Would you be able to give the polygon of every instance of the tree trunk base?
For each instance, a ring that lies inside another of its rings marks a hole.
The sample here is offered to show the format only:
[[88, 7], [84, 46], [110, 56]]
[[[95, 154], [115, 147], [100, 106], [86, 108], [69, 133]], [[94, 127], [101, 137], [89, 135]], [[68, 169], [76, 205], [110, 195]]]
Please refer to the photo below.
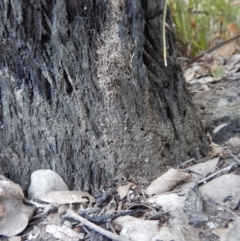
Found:
[[[31, 3], [26, 0], [17, 2], [6, 0], [0, 6], [2, 31], [0, 37], [1, 63], [0, 70], [0, 130], [1, 172], [26, 189], [29, 183], [31, 173], [38, 169], [52, 169], [61, 175], [69, 187], [93, 192], [112, 179], [123, 176], [132, 177], [141, 183], [154, 178], [170, 167], [194, 157], [198, 159], [206, 154], [206, 139], [200, 121], [197, 119], [190, 95], [187, 89], [181, 69], [176, 62], [174, 35], [171, 31], [166, 31], [168, 67], [164, 66], [162, 39], [163, 1], [143, 0], [133, 0], [129, 1], [117, 0], [106, 1], [102, 0], [81, 1], [73, 0], [44, 1], [38, 0]], [[168, 12], [167, 22], [171, 27], [171, 20]]]

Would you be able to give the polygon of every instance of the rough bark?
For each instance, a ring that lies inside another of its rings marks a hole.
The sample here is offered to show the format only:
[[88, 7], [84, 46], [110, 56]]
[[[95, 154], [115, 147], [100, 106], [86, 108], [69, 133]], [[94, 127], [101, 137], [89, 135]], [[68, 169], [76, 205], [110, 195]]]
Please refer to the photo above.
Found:
[[[1, 172], [26, 188], [32, 171], [39, 169], [52, 169], [59, 173], [69, 186], [92, 192], [111, 179], [123, 175], [131, 175], [140, 182], [150, 179], [159, 174], [167, 168], [193, 157], [198, 159], [206, 150], [204, 135], [200, 121], [196, 118], [193, 105], [180, 68], [176, 61], [174, 32], [167, 31], [167, 56], [168, 66], [164, 66], [162, 50], [162, 25], [164, 1], [160, 0], [108, 0], [1, 0], [0, 5], [0, 116], [1, 128], [0, 132]], [[167, 22], [171, 27], [170, 15], [168, 11]]]

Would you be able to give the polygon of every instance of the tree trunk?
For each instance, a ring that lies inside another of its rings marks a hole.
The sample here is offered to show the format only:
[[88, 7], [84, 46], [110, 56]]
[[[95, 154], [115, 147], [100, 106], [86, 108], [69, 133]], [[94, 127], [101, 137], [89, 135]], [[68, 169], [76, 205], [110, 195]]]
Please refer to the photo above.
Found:
[[[142, 183], [158, 175], [169, 167], [191, 158], [199, 158], [206, 153], [206, 143], [202, 127], [194, 112], [194, 108], [180, 67], [176, 61], [175, 38], [171, 30], [166, 29], [168, 67], [164, 66], [162, 36], [164, 0], [158, 0], [30, 0], [1, 0], [0, 5], [0, 131], [1, 173], [18, 183], [25, 189], [29, 183], [30, 175], [36, 169], [52, 169], [59, 173], [70, 187], [93, 192], [112, 178], [130, 176]], [[167, 23], [171, 27], [170, 15], [168, 10]]]

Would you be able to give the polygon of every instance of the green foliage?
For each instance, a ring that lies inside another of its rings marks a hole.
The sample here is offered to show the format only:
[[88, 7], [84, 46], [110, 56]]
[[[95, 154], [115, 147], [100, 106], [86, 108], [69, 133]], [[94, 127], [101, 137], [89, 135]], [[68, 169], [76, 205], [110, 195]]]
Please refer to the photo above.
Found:
[[225, 74], [225, 71], [223, 67], [224, 66], [218, 65], [216, 67], [211, 69], [211, 73], [214, 78], [218, 78], [222, 79], [223, 78]]
[[237, 22], [237, 18], [239, 14], [240, 5], [232, 7], [231, 4], [234, 0], [170, 0], [169, 3], [171, 10], [177, 36], [178, 41], [180, 45], [188, 48], [187, 54], [190, 58], [194, 56], [201, 51], [203, 51], [215, 44], [214, 41], [218, 38], [225, 39], [230, 36], [226, 36], [228, 24]]

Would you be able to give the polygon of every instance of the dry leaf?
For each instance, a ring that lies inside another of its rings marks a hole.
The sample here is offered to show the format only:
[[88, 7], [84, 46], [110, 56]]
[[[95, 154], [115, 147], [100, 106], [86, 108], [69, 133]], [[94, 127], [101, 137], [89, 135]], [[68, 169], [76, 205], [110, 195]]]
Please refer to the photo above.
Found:
[[145, 191], [146, 194], [148, 195], [159, 194], [164, 192], [171, 191], [175, 186], [179, 184], [179, 182], [183, 181], [192, 177], [190, 176], [192, 175], [185, 173], [181, 170], [170, 169], [164, 174], [160, 177], [156, 179], [149, 185]]
[[21, 236], [14, 236], [9, 239], [7, 240], [10, 241], [22, 241], [22, 240]]
[[218, 55], [219, 55], [227, 59], [228, 58], [232, 56], [236, 50], [236, 41], [233, 41], [229, 43], [224, 45], [218, 49], [216, 51], [215, 49], [215, 54]]
[[117, 191], [120, 197], [120, 201], [121, 200], [128, 194], [128, 192], [132, 185], [134, 185], [134, 183], [129, 182], [127, 185], [118, 187]]
[[229, 144], [230, 144], [234, 147], [239, 148], [240, 146], [240, 138], [238, 137], [232, 137], [231, 139], [230, 137]]
[[23, 204], [22, 201], [11, 198], [5, 197], [0, 197], [0, 203], [4, 206], [6, 213], [4, 217], [0, 222], [0, 235], [3, 235], [9, 237], [16, 235], [20, 233], [25, 229], [35, 210], [35, 208], [34, 207], [30, 207]]
[[118, 225], [122, 226], [122, 231], [121, 229], [120, 235], [130, 240], [135, 241], [141, 241], [152, 240], [152, 238], [158, 231], [158, 221], [156, 221], [142, 220], [134, 217], [128, 216], [123, 216], [125, 217], [120, 217], [114, 220], [113, 223], [114, 226]]
[[205, 197], [209, 197], [220, 202], [222, 202], [225, 197], [231, 196], [238, 191], [239, 191], [240, 183], [240, 176], [233, 174], [228, 174], [226, 175], [220, 176], [201, 186], [200, 186], [199, 190], [201, 194]]
[[190, 82], [194, 79], [199, 79], [201, 77], [206, 77], [204, 76], [209, 75], [209, 68], [204, 67], [204, 66], [197, 63], [194, 63], [192, 67], [185, 70], [184, 72], [184, 76], [186, 80], [186, 82]]
[[226, 28], [230, 38], [231, 38], [237, 35], [238, 33], [239, 35], [240, 30], [238, 25], [236, 23], [232, 22], [233, 23], [229, 23]]
[[[179, 219], [187, 221], [187, 219], [183, 213], [182, 212], [184, 205], [185, 197], [183, 196], [179, 196], [178, 194], [174, 193], [169, 193], [167, 194], [160, 194], [154, 197], [151, 197], [147, 199], [147, 202], [151, 203], [156, 204], [162, 207], [162, 210], [167, 211], [172, 211], [171, 214], [175, 217]], [[175, 210], [174, 212], [173, 210]]]
[[219, 237], [220, 239], [220, 241], [227, 241], [227, 240], [226, 238], [230, 230], [232, 230], [233, 226], [232, 222], [231, 224], [230, 222], [227, 228], [223, 228], [215, 229], [211, 232], [213, 233]]
[[[195, 228], [189, 225], [185, 224], [178, 224], [174, 225], [170, 225], [172, 226], [170, 227], [178, 233], [178, 238], [181, 238], [178, 240], [185, 241], [201, 241], [198, 234], [199, 233], [198, 229]], [[169, 239], [165, 239], [163, 240], [167, 240]]]
[[214, 158], [205, 162], [199, 163], [189, 167], [188, 169], [192, 171], [193, 171], [191, 180], [181, 185], [180, 184], [181, 192], [178, 193], [182, 195], [185, 195], [189, 188], [193, 188], [196, 184], [196, 182], [200, 181], [202, 179], [208, 175], [206, 174], [213, 173], [216, 169], [220, 158], [218, 157]]
[[6, 178], [5, 176], [1, 175], [0, 176], [0, 196], [9, 197], [19, 199], [24, 199], [24, 194], [22, 188], [17, 184]]
[[46, 226], [46, 232], [50, 233], [53, 236], [58, 239], [66, 241], [75, 241], [82, 240], [84, 237], [84, 235], [85, 234], [76, 232], [70, 228], [64, 225], [65, 226], [59, 226], [52, 224]]
[[136, 241], [143, 241], [150, 240], [148, 241], [162, 240], [166, 240], [183, 241], [181, 240], [190, 241], [200, 241], [197, 230], [189, 225], [177, 224], [172, 224], [168, 226], [164, 225], [165, 224], [158, 225], [158, 221], [143, 220], [129, 216], [119, 217], [113, 221], [114, 226], [118, 225], [122, 227], [120, 235], [129, 240]]
[[95, 202], [95, 198], [88, 193], [87, 192], [79, 191], [51, 191], [53, 192], [49, 192], [38, 197], [36, 198], [38, 199], [45, 202], [50, 203], [62, 204], [73, 203], [86, 203], [88, 202], [93, 203]]
[[234, 224], [230, 223], [227, 228], [218, 229], [214, 229], [212, 232], [218, 236], [220, 237], [220, 241], [234, 241], [239, 240], [240, 234], [240, 218], [236, 215], [235, 214], [235, 219]]
[[[192, 180], [196, 181], [196, 182], [207, 176], [208, 173], [212, 173], [216, 170], [217, 166], [218, 163], [220, 158], [219, 157], [215, 157], [217, 158], [214, 158], [205, 162], [199, 163], [189, 167], [188, 169], [198, 174], [192, 174], [193, 178]], [[199, 173], [201, 175], [198, 175]]]
[[21, 236], [14, 236], [10, 238], [9, 237], [9, 241], [22, 241], [22, 240]]
[[228, 156], [228, 154], [226, 150], [226, 148], [216, 144], [217, 143], [212, 142], [210, 146], [211, 146], [211, 151], [209, 152], [209, 156], [212, 157], [217, 157], [215, 156], [221, 157]]

